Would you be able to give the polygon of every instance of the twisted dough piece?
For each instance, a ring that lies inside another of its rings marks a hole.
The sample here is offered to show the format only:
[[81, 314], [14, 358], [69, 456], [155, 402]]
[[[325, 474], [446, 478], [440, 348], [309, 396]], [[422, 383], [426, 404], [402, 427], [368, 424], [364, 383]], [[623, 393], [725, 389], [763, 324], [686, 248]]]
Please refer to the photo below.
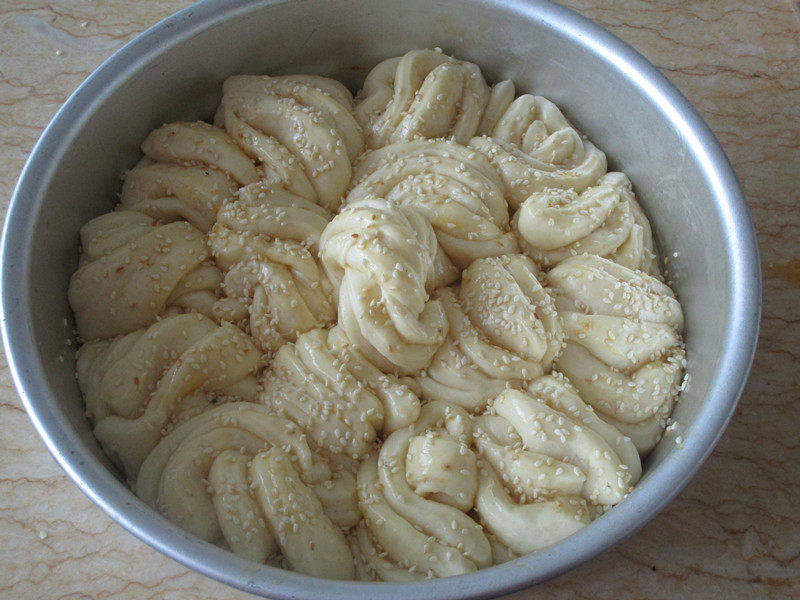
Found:
[[440, 302], [429, 299], [428, 292], [436, 278], [434, 265], [439, 248], [432, 227], [418, 212], [381, 198], [367, 198], [349, 204], [327, 226], [320, 239], [321, 257], [331, 278], [339, 288], [339, 324], [352, 344], [373, 364], [384, 372], [411, 373], [427, 366], [447, 333], [447, 320]]
[[442, 402], [432, 402], [423, 406], [418, 421], [410, 427], [396, 431], [385, 440], [378, 456], [373, 455], [362, 462], [358, 475], [359, 499], [364, 518], [351, 540], [358, 578], [391, 581], [416, 580], [434, 576], [443, 577], [467, 573], [491, 565], [491, 547], [480, 526], [465, 513], [472, 508], [477, 486], [477, 470], [475, 456], [470, 449], [472, 426], [469, 415], [459, 407]]
[[544, 267], [551, 267], [568, 257], [580, 254], [592, 254], [605, 257], [631, 269], [644, 271], [658, 277], [659, 270], [649, 223], [633, 194], [630, 181], [623, 173], [613, 172], [603, 176], [591, 187], [579, 194], [571, 189], [567, 190], [550, 188], [533, 194], [521, 205], [512, 222], [512, 226], [522, 239], [523, 249]]
[[253, 375], [260, 365], [260, 354], [246, 335], [228, 322], [218, 326], [202, 315], [187, 314], [169, 317], [118, 339], [86, 343], [78, 352], [77, 374], [89, 415], [96, 423], [94, 433], [110, 457], [122, 467], [129, 478], [135, 477], [143, 460], [158, 442], [171, 422], [204, 407], [222, 397], [234, 397], [254, 400], [257, 393], [257, 382]]
[[350, 181], [352, 160], [361, 152], [363, 141], [360, 127], [352, 115], [353, 101], [349, 92], [341, 83], [323, 77], [296, 75], [278, 77], [239, 75], [228, 78], [223, 85], [223, 98], [215, 117], [215, 124], [224, 128], [249, 156], [260, 161], [266, 181], [330, 210], [335, 210]]
[[508, 81], [495, 87], [478, 135], [469, 142], [469, 146], [483, 153], [495, 167], [506, 185], [508, 201], [515, 210], [534, 192], [540, 192], [548, 188], [571, 189], [581, 193], [607, 171], [605, 154], [580, 135], [552, 102], [539, 96], [523, 95], [512, 101], [515, 87]]
[[272, 354], [284, 343], [296, 340], [299, 334], [332, 322], [336, 317], [333, 289], [317, 260], [320, 235], [332, 217], [326, 210], [307, 200], [269, 184], [260, 182], [241, 188], [238, 201], [226, 204], [219, 212], [217, 222], [209, 235], [209, 243], [217, 264], [226, 272], [223, 288], [226, 295], [214, 305], [215, 317], [236, 323], [251, 334], [265, 352]]
[[78, 270], [72, 275], [68, 292], [69, 301], [75, 315], [78, 334], [85, 340], [114, 337], [150, 325], [161, 313], [188, 310], [210, 315], [221, 281], [221, 275], [216, 267], [206, 262], [210, 257], [201, 232], [188, 223], [182, 221], [161, 225], [142, 213], [131, 211], [116, 211], [97, 217], [81, 228], [82, 255]]
[[476, 132], [489, 96], [489, 89], [477, 65], [450, 57], [437, 50], [412, 50], [401, 57], [391, 58], [380, 63], [370, 71], [357, 98], [355, 114], [365, 133], [367, 146], [374, 149], [392, 143], [423, 138], [451, 138], [464, 146]]
[[141, 212], [163, 222], [185, 220], [204, 233], [208, 231], [216, 220], [217, 211], [227, 201], [232, 201], [239, 187], [258, 181], [260, 176], [252, 161], [223, 130], [202, 122], [175, 122], [161, 127], [150, 133], [141, 146], [145, 156], [125, 177], [119, 208]]
[[224, 539], [235, 554], [262, 564], [279, 548], [293, 570], [309, 575], [339, 579], [353, 579], [353, 560], [343, 534], [324, 513], [322, 505], [309, 486], [328, 478], [329, 472], [309, 448], [302, 434], [294, 424], [270, 413], [264, 406], [238, 401], [207, 411], [180, 425], [154, 448], [142, 466], [137, 479], [136, 492], [142, 500], [161, 511], [174, 523], [205, 541], [219, 543]]
[[435, 355], [431, 364], [418, 378], [425, 398], [451, 401], [473, 412], [483, 410], [487, 402], [509, 386], [517, 387], [549, 370], [553, 360], [562, 347], [563, 334], [553, 300], [537, 279], [537, 268], [530, 258], [518, 254], [477, 260], [464, 273], [458, 295], [451, 289], [441, 289], [438, 295], [448, 316], [449, 334], [444, 344]]
[[413, 423], [419, 415], [419, 399], [408, 385], [409, 381], [390, 374], [384, 374], [350, 343], [341, 327], [337, 326], [329, 330], [316, 329], [300, 335], [295, 343], [281, 346], [263, 383], [262, 401], [274, 411], [298, 423], [317, 449], [327, 456], [341, 454], [355, 458], [361, 458], [370, 451], [379, 431], [393, 431]]
[[508, 208], [505, 200], [503, 183], [487, 160], [477, 152], [452, 142], [437, 140], [393, 144], [365, 154], [359, 159], [353, 178], [354, 186], [346, 197], [349, 203], [370, 196], [381, 197], [412, 208], [423, 214], [433, 227], [439, 244], [449, 260], [439, 269], [448, 275], [447, 280], [439, 284], [447, 284], [458, 279], [460, 272], [478, 258], [517, 252], [517, 242], [508, 231]]
[[590, 522], [592, 513], [622, 500], [642, 472], [636, 449], [621, 433], [603, 422], [581, 400], [573, 388], [561, 378], [546, 376], [533, 381], [526, 394], [516, 390], [506, 390], [492, 402], [489, 415], [477, 417], [475, 442], [482, 460], [475, 506], [483, 524], [508, 550], [518, 554], [526, 554], [553, 544], [577, 531]]
[[659, 440], [677, 393], [685, 362], [685, 356], [680, 333], [683, 327], [682, 310], [671, 289], [653, 277], [592, 255], [583, 255], [564, 260], [547, 275], [568, 340], [558, 363], [558, 369], [570, 379], [585, 400], [607, 421], [632, 439], [640, 452], [648, 452]]

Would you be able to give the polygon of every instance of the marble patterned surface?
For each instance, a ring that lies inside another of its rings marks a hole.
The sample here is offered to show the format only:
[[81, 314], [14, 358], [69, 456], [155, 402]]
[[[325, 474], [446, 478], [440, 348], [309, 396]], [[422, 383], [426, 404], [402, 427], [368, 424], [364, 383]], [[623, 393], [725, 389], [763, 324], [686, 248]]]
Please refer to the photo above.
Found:
[[[722, 143], [745, 189], [757, 229], [764, 268], [764, 303], [759, 348], [750, 380], [734, 419], [715, 451], [687, 488], [663, 512], [628, 541], [579, 568], [548, 583], [512, 596], [517, 599], [696, 598], [755, 599], [800, 598], [800, 242], [800, 3], [784, 0], [569, 0], [565, 3], [632, 44], [662, 70], [700, 111]], [[93, 505], [57, 466], [34, 431], [20, 403], [3, 358], [0, 379], [0, 598], [39, 599], [117, 598], [222, 600], [250, 597], [190, 571], [139, 542]], [[143, 29], [191, 3], [186, 0], [162, 0], [155, 2], [53, 0], [49, 2], [0, 1], [0, 200], [3, 212], [25, 161], [41, 131], [65, 99], [100, 62]]]

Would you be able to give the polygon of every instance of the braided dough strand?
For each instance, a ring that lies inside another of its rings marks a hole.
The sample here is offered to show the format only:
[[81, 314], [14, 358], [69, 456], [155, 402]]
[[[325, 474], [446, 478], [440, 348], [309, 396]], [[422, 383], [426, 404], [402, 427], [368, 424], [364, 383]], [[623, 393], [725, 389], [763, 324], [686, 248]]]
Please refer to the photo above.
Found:
[[414, 50], [401, 57], [389, 59], [380, 63], [369, 73], [357, 98], [355, 114], [365, 133], [367, 146], [374, 149], [392, 143], [423, 138], [453, 138], [458, 144], [466, 144], [476, 132], [489, 96], [489, 89], [477, 65], [455, 59], [435, 50]]
[[321, 238], [321, 257], [331, 278], [339, 286], [339, 322], [351, 343], [372, 363], [383, 371], [407, 374], [426, 367], [447, 333], [447, 321], [440, 303], [428, 298], [435, 276], [434, 264], [439, 248], [431, 225], [417, 212], [384, 199], [370, 197], [347, 205], [329, 224]]
[[450, 326], [448, 337], [425, 372], [417, 378], [427, 399], [449, 400], [473, 412], [482, 412], [488, 401], [509, 386], [517, 387], [550, 370], [552, 362], [561, 349], [563, 334], [553, 300], [537, 279], [537, 270], [530, 258], [522, 255], [507, 255], [476, 260], [464, 273], [458, 295], [452, 289], [443, 289], [437, 294], [447, 313]]
[[558, 361], [558, 369], [570, 379], [585, 400], [608, 422], [633, 439], [640, 452], [647, 453], [659, 440], [678, 392], [685, 362], [685, 353], [680, 333], [683, 327], [683, 314], [679, 303], [668, 286], [644, 272], [632, 270], [602, 257], [583, 255], [565, 260], [547, 274], [547, 280], [553, 289], [567, 338], [566, 346]]
[[509, 95], [508, 86], [503, 86], [498, 92], [498, 97], [491, 116], [484, 121], [481, 131], [469, 141], [469, 146], [483, 153], [496, 168], [507, 188], [509, 203], [516, 210], [532, 194], [549, 188], [570, 189], [581, 192], [594, 183], [606, 172], [607, 164], [605, 154], [581, 136], [553, 103], [543, 97], [528, 95], [522, 95], [508, 105], [498, 118], [497, 114]]
[[263, 351], [271, 355], [284, 343], [296, 341], [298, 335], [314, 328], [324, 326], [336, 318], [336, 309], [332, 286], [317, 259], [320, 236], [331, 218], [330, 213], [316, 204], [270, 184], [260, 182], [241, 189], [238, 201], [229, 203], [220, 210], [217, 222], [209, 234], [209, 243], [217, 264], [226, 272], [223, 287], [225, 294], [213, 307], [215, 317], [236, 323], [256, 340]]
[[208, 231], [216, 220], [216, 213], [224, 203], [233, 200], [239, 187], [258, 181], [260, 174], [252, 161], [223, 130], [202, 122], [175, 122], [163, 126], [150, 133], [141, 146], [145, 156], [133, 169], [126, 174], [119, 205], [120, 209], [139, 211], [163, 222], [184, 219], [204, 233]]
[[354, 545], [361, 575], [389, 580], [407, 580], [409, 572], [414, 579], [419, 575], [444, 577], [471, 572], [491, 564], [491, 547], [480, 526], [462, 511], [471, 509], [477, 485], [476, 459], [470, 449], [472, 427], [469, 415], [459, 407], [442, 402], [433, 402], [423, 405], [419, 420], [411, 427], [394, 432], [385, 441], [378, 455], [373, 455], [362, 462], [358, 475], [359, 500], [364, 516], [364, 525], [357, 531]]
[[508, 208], [505, 200], [503, 183], [487, 160], [480, 153], [452, 142], [439, 140], [425, 140], [393, 144], [364, 154], [359, 160], [354, 175], [354, 185], [347, 197], [348, 203], [370, 196], [381, 197], [412, 208], [421, 213], [433, 226], [439, 244], [444, 252], [446, 263], [437, 269], [447, 274], [445, 281], [437, 281], [436, 287], [450, 283], [458, 278], [460, 272], [478, 258], [517, 252], [517, 242], [508, 230]]
[[210, 257], [201, 232], [185, 221], [179, 221], [162, 225], [142, 213], [131, 211], [116, 211], [97, 217], [81, 228], [82, 253], [80, 266], [71, 278], [68, 293], [69, 301], [75, 315], [78, 334], [86, 341], [126, 334], [151, 324], [160, 315], [168, 311], [172, 313], [190, 310], [210, 315], [221, 280], [220, 272], [206, 260]]

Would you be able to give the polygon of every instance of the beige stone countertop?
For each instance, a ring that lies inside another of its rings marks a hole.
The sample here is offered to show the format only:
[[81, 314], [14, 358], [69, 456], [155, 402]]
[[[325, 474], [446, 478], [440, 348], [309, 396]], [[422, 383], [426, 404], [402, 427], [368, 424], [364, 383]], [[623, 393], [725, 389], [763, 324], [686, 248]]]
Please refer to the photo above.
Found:
[[[684, 491], [665, 510], [629, 540], [563, 576], [512, 596], [517, 599], [720, 598], [728, 599], [800, 598], [800, 259], [800, 3], [787, 0], [568, 0], [566, 4], [630, 43], [660, 68], [699, 110], [725, 148], [745, 189], [757, 230], [764, 270], [764, 300], [759, 347], [749, 382], [735, 416], [717, 448]], [[116, 524], [84, 496], [53, 460], [27, 418], [2, 357], [0, 381], [0, 598], [5, 599], [226, 599], [251, 597], [189, 570], [147, 546]], [[4, 212], [17, 178], [40, 133], [67, 97], [103, 60], [144, 29], [191, 3], [187, 0], [105, 1], [52, 0], [48, 2], [4, 0], [0, 4], [0, 197]]]

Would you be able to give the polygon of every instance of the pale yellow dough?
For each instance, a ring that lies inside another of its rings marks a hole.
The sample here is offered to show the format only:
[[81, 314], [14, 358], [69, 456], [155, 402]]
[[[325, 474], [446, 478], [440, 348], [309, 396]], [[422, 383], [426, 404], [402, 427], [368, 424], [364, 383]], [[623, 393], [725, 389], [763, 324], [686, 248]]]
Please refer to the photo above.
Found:
[[162, 224], [139, 212], [121, 210], [100, 216], [86, 224], [81, 230], [82, 253], [80, 266], [71, 278], [68, 293], [70, 304], [74, 312], [79, 336], [86, 340], [111, 337], [132, 332], [151, 323], [166, 311], [178, 312], [188, 310], [210, 315], [222, 277], [216, 266], [209, 262], [210, 255], [201, 232], [185, 221]]
[[185, 220], [204, 232], [208, 231], [216, 220], [217, 211], [224, 203], [233, 199], [239, 187], [260, 180], [260, 174], [253, 163], [224, 131], [202, 122], [178, 122], [165, 125], [151, 133], [141, 145], [145, 156], [126, 176], [120, 199], [120, 209], [138, 211], [163, 221]]
[[357, 98], [355, 115], [364, 130], [368, 148], [377, 148], [396, 142], [445, 137], [450, 137], [464, 146], [476, 132], [489, 96], [490, 91], [477, 65], [455, 59], [435, 50], [414, 50], [401, 57], [392, 58], [380, 63], [369, 73]]
[[420, 141], [394, 144], [364, 154], [358, 162], [354, 172], [353, 187], [346, 198], [348, 203], [372, 196], [385, 198], [402, 206], [407, 206], [423, 215], [432, 225], [443, 254], [436, 259], [443, 263], [438, 265], [436, 287], [452, 283], [475, 259], [517, 252], [517, 242], [509, 230], [508, 209], [501, 180], [487, 160], [480, 154], [454, 142], [437, 140]]
[[554, 302], [537, 278], [538, 270], [530, 258], [517, 254], [477, 260], [464, 272], [459, 290], [447, 288], [439, 291], [438, 297], [445, 307], [449, 323], [449, 334], [429, 366], [418, 378], [425, 399], [449, 400], [473, 412], [481, 412], [488, 402], [509, 386], [518, 387], [550, 370], [552, 362], [561, 349], [563, 337], [562, 326], [557, 316]]
[[[358, 476], [359, 500], [364, 517], [352, 544], [361, 577], [395, 581], [423, 578], [432, 575], [441, 577], [468, 573], [491, 564], [491, 547], [480, 526], [465, 513], [471, 508], [476, 488], [477, 474], [476, 461], [469, 446], [472, 439], [472, 423], [468, 413], [456, 406], [436, 401], [425, 405], [416, 423], [410, 427], [394, 432], [384, 442], [379, 452], [362, 462]], [[434, 465], [425, 465], [417, 448], [427, 446], [447, 449], [443, 453], [425, 455]], [[432, 478], [432, 471], [442, 472], [440, 461], [449, 461], [451, 468], [446, 477]], [[462, 459], [455, 461], [450, 458], [453, 453]]]
[[591, 187], [579, 194], [573, 189], [549, 188], [531, 195], [515, 214], [512, 226], [520, 237], [522, 246], [528, 254], [544, 266], [551, 267], [567, 258], [581, 254], [591, 254], [605, 257], [630, 268], [644, 271], [655, 276], [660, 276], [650, 226], [632, 192], [630, 181], [623, 173], [614, 172], [605, 174]]
[[67, 291], [82, 344], [77, 356], [77, 377], [96, 438], [141, 499], [186, 531], [246, 559], [329, 579], [404, 582], [466, 574], [540, 550], [578, 531], [627, 497], [642, 475], [641, 458], [657, 444], [678, 395], [686, 361], [681, 306], [662, 276], [649, 223], [625, 174], [607, 171], [606, 158], [547, 98], [517, 93], [511, 80], [488, 86], [478, 66], [434, 50], [414, 50], [374, 66], [357, 97], [335, 80], [312, 75], [236, 75], [225, 80], [214, 123], [176, 121], [157, 128], [142, 143], [143, 158], [126, 174], [118, 207], [81, 228], [82, 256]]
[[325, 326], [336, 319], [336, 305], [332, 286], [324, 272], [318, 258], [319, 239], [332, 215], [320, 206], [275, 186], [259, 182], [242, 188], [238, 195], [239, 199], [228, 203], [219, 210], [216, 223], [208, 235], [208, 241], [217, 264], [226, 272], [223, 285], [224, 297], [214, 304], [213, 313], [216, 318], [236, 323], [252, 336], [264, 352], [272, 354], [285, 343], [295, 341], [298, 335], [317, 327]]
[[606, 172], [606, 155], [579, 134], [553, 103], [542, 97], [525, 94], [513, 100], [513, 84], [505, 82], [498, 94], [493, 95], [492, 115], [483, 122], [477, 136], [469, 142], [469, 146], [486, 155], [496, 168], [507, 187], [509, 204], [516, 210], [531, 194], [550, 188], [573, 189], [580, 194]]
[[382, 198], [368, 197], [349, 204], [335, 217], [323, 233], [320, 243], [322, 259], [339, 291], [339, 323], [349, 338], [370, 361], [383, 371], [408, 374], [425, 367], [446, 335], [448, 324], [440, 302], [428, 297], [436, 279], [435, 262], [439, 247], [432, 227], [424, 217], [413, 209]]
[[552, 286], [567, 338], [564, 350], [558, 360], [558, 369], [571, 380], [586, 401], [594, 407], [605, 420], [633, 439], [638, 449], [644, 453], [652, 449], [660, 438], [678, 392], [685, 361], [685, 354], [680, 333], [683, 327], [683, 314], [679, 303], [669, 287], [653, 277], [596, 256], [582, 255], [565, 260], [548, 274], [548, 282]]

